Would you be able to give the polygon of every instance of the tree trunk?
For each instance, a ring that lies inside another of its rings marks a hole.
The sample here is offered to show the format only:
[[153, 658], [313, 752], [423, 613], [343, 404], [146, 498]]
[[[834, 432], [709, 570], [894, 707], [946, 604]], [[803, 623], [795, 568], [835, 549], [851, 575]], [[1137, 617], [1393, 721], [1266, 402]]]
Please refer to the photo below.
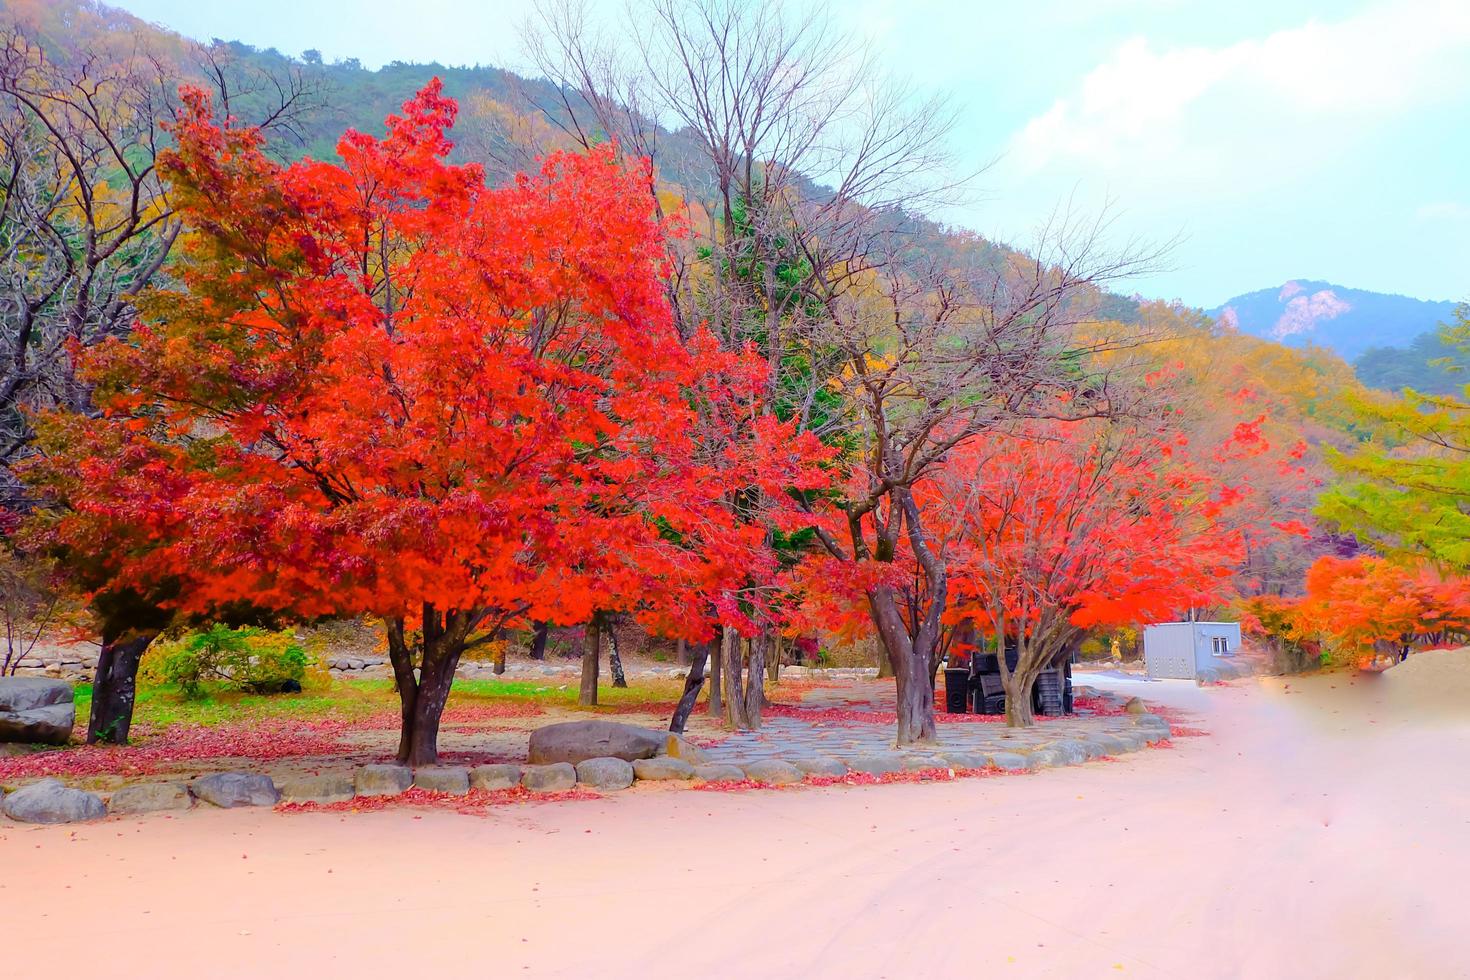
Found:
[[765, 671], [765, 663], [770, 642], [770, 632], [762, 630], [750, 639], [750, 650], [746, 674], [745, 701], [745, 714], [748, 727], [752, 730], [759, 730], [762, 722], [762, 709], [765, 703], [764, 685]]
[[737, 730], [749, 729], [749, 721], [746, 711], [746, 700], [742, 680], [743, 669], [742, 638], [736, 630], [725, 626], [722, 639], [722, 657], [725, 717], [726, 724]]
[[600, 655], [600, 622], [595, 614], [586, 625], [579, 696], [579, 706], [593, 706], [597, 705]]
[[783, 638], [780, 634], [776, 634], [773, 639], [772, 652], [767, 665], [768, 679], [773, 686], [779, 684], [780, 672], [783, 654]]
[[879, 586], [869, 592], [870, 609], [894, 671], [897, 708], [897, 741], [898, 746], [934, 743], [937, 735], [933, 691], [930, 684], [931, 641], [921, 638], [922, 649], [916, 649], [914, 639], [909, 633], [892, 587]]
[[451, 611], [441, 615], [434, 607], [425, 604], [421, 626], [422, 638], [417, 675], [414, 668], [414, 650], [407, 644], [403, 619], [388, 621], [389, 654], [400, 698], [401, 716], [400, 740], [396, 759], [401, 764], [417, 767], [437, 764], [437, 740], [442, 716], [470, 630], [469, 625], [475, 617], [469, 612]]
[[609, 647], [609, 659], [614, 688], [627, 688], [628, 685], [620, 655], [618, 637], [616, 629], [612, 624], [608, 624], [606, 631]]
[[895, 673], [892, 659], [887, 649], [886, 645], [880, 642], [879, 649], [878, 679], [884, 679], [894, 677]]
[[1035, 724], [1035, 715], [1032, 702], [1032, 695], [1035, 679], [1033, 675], [1028, 683], [1018, 670], [1005, 685], [1006, 691], [1006, 722], [1009, 727], [1029, 727]]
[[708, 711], [711, 717], [717, 718], [723, 715], [723, 642], [720, 638], [707, 645], [709, 660], [709, 671], [710, 691], [708, 701]]
[[689, 673], [686, 677], [684, 690], [673, 714], [668, 731], [680, 734], [684, 733], [688, 719], [692, 713], [705, 677], [705, 668], [710, 652], [710, 643], [696, 644]]
[[545, 653], [549, 632], [549, 624], [544, 621], [538, 621], [534, 623], [532, 641], [529, 655], [531, 660], [545, 661]]
[[[681, 639], [676, 642], [675, 656], [677, 665], [686, 666], [691, 665], [691, 660], [688, 652], [688, 648], [685, 640]], [[705, 655], [707, 657], [707, 651]]]
[[128, 742], [136, 695], [136, 677], [142, 655], [158, 633], [150, 631], [120, 635], [104, 635], [95, 674], [86, 743], [91, 744], [103, 743], [122, 745]]

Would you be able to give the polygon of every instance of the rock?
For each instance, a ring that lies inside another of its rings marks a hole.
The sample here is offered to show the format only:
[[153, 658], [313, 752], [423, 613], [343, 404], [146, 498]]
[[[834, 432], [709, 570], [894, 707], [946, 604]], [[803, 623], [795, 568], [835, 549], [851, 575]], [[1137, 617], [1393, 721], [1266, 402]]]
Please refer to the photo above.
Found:
[[413, 784], [413, 772], [406, 766], [391, 764], [370, 764], [359, 768], [356, 772], [354, 779], [355, 794], [359, 796], [388, 796], [397, 795], [407, 790]]
[[342, 802], [353, 799], [356, 793], [353, 773], [348, 772], [335, 772], [316, 775], [302, 775], [284, 778], [277, 783], [283, 802], [328, 804]]
[[1063, 764], [1061, 754], [1050, 748], [1040, 748], [1027, 753], [1028, 768], [1049, 768]]
[[1089, 756], [1082, 742], [1072, 739], [1064, 739], [1054, 742], [1048, 746], [1048, 751], [1054, 753], [1060, 765], [1069, 765], [1080, 764], [1088, 760]]
[[434, 792], [458, 795], [463, 795], [469, 792], [469, 773], [465, 768], [449, 766], [421, 767], [414, 772], [413, 783], [415, 787]]
[[528, 761], [534, 765], [557, 763], [576, 763], [587, 759], [611, 757], [628, 761], [650, 758], [665, 752], [670, 739], [669, 733], [604, 720], [587, 720], [548, 725], [534, 731], [530, 734]]
[[1143, 729], [1156, 730], [1167, 736], [1171, 730], [1167, 721], [1158, 715], [1152, 714], [1142, 714], [1133, 717], [1133, 723], [1135, 727]]
[[744, 768], [747, 779], [763, 783], [780, 784], [799, 782], [803, 777], [802, 771], [790, 763], [779, 759], [753, 761]]
[[37, 743], [64, 745], [70, 740], [75, 723], [75, 709], [72, 686], [69, 682], [40, 677], [0, 677], [0, 742]]
[[997, 768], [1010, 771], [1029, 769], [1029, 760], [1027, 756], [1016, 752], [994, 752], [986, 755], [990, 765]]
[[582, 760], [575, 766], [577, 782], [598, 790], [621, 790], [630, 787], [634, 780], [634, 772], [632, 764], [625, 760], [611, 757]]
[[698, 780], [705, 781], [741, 781], [745, 779], [745, 773], [740, 767], [729, 764], [704, 764], [693, 767], [693, 777]]
[[270, 806], [279, 802], [280, 795], [271, 779], [267, 776], [244, 772], [223, 772], [195, 779], [190, 784], [190, 790], [196, 798], [221, 808], [231, 808], [245, 806]]
[[108, 803], [109, 812], [116, 814], [136, 814], [189, 809], [193, 801], [187, 786], [183, 783], [165, 782], [153, 782], [125, 786], [113, 793]]
[[0, 807], [7, 816], [14, 820], [27, 823], [52, 824], [96, 820], [106, 816], [107, 810], [101, 799], [92, 793], [69, 788], [56, 779], [44, 779], [6, 795]]
[[989, 763], [985, 754], [973, 752], [951, 752], [944, 754], [943, 758], [948, 765], [955, 769], [982, 769], [988, 767]]
[[880, 775], [904, 771], [905, 767], [905, 758], [897, 753], [881, 753], [854, 757], [847, 759], [847, 764], [853, 771], [876, 775]]
[[1119, 737], [1109, 733], [1096, 733], [1088, 737], [1088, 742], [1101, 746], [1106, 750], [1104, 754], [1114, 755], [1126, 752], [1130, 750], [1129, 744]]
[[1133, 715], [1139, 715], [1148, 713], [1148, 709], [1144, 702], [1138, 697], [1131, 697], [1123, 704], [1123, 710], [1127, 713]]
[[544, 765], [529, 766], [524, 769], [521, 779], [521, 785], [529, 790], [540, 792], [558, 792], [572, 789], [576, 783], [577, 775], [576, 770], [570, 763], [561, 762]]
[[846, 764], [837, 759], [829, 757], [802, 757], [791, 760], [792, 764], [803, 773], [811, 775], [832, 776], [845, 776], [849, 770]]
[[636, 759], [632, 763], [636, 778], [640, 780], [689, 780], [694, 777], [693, 765], [681, 759], [664, 756], [647, 759]]
[[0, 711], [22, 712], [60, 703], [71, 703], [73, 699], [73, 689], [70, 683], [53, 679], [34, 677], [2, 677], [0, 681]]
[[521, 766], [512, 764], [489, 764], [472, 768], [469, 773], [469, 782], [473, 789], [490, 791], [508, 789], [520, 784], [522, 773]]
[[692, 765], [698, 765], [707, 761], [704, 752], [683, 736], [669, 731], [664, 734], [664, 743], [661, 755], [682, 759]]
[[1137, 751], [1145, 747], [1149, 740], [1145, 732], [1136, 731], [1110, 733], [1110, 737], [1122, 743], [1124, 747], [1121, 751], [1130, 752]]
[[75, 705], [68, 703], [45, 706], [21, 712], [0, 711], [0, 741], [24, 743], [40, 743], [63, 746], [69, 742], [75, 725]]
[[949, 769], [949, 763], [943, 757], [931, 755], [908, 755], [903, 757], [903, 765], [905, 770], [915, 772], [936, 769]]

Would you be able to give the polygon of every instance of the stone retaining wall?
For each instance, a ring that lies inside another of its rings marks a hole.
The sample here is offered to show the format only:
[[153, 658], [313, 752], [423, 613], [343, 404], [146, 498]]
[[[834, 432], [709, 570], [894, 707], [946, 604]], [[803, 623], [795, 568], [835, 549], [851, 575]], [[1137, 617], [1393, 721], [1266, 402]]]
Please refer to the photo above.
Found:
[[703, 764], [665, 755], [627, 762], [613, 757], [546, 765], [497, 764], [474, 767], [438, 766], [415, 769], [383, 763], [312, 774], [217, 773], [187, 782], [150, 781], [124, 786], [105, 798], [48, 779], [28, 784], [0, 798], [0, 811], [11, 819], [39, 823], [59, 823], [163, 810], [186, 810], [198, 803], [226, 808], [284, 803], [338, 803], [360, 797], [396, 796], [413, 788], [461, 796], [473, 790], [504, 790], [519, 786], [530, 792], [561, 792], [578, 786], [601, 792], [624, 790], [638, 782], [660, 782], [680, 786], [724, 780], [777, 784], [796, 783], [812, 777], [841, 777], [854, 772], [880, 777], [890, 773], [992, 769], [1022, 771], [1073, 765], [1143, 749], [1170, 737], [1169, 723], [1157, 715], [1143, 712], [1082, 718], [1064, 730], [1054, 730], [1035, 743], [989, 746], [980, 744], [878, 749], [836, 741], [817, 747], [797, 742], [744, 746], [727, 741], [711, 750]]

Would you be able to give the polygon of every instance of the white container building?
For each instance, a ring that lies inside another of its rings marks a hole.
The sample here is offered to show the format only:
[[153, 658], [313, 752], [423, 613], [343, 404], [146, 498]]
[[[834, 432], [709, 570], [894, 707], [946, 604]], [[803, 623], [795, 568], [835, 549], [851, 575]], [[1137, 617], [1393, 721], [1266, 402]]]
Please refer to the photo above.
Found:
[[1195, 679], [1202, 670], [1218, 668], [1222, 663], [1232, 663], [1241, 643], [1239, 623], [1213, 622], [1173, 622], [1145, 626], [1143, 638], [1145, 664], [1148, 676], [1155, 678]]

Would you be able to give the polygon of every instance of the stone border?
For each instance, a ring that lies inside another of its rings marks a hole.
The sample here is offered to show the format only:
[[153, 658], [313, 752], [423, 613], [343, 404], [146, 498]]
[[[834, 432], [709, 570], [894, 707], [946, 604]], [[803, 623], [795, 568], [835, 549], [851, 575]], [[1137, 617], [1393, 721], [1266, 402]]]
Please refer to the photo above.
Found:
[[115, 790], [105, 802], [99, 795], [67, 787], [55, 778], [39, 780], [9, 794], [0, 793], [0, 810], [15, 821], [32, 823], [71, 823], [114, 815], [186, 810], [198, 803], [224, 808], [295, 803], [333, 804], [355, 799], [396, 796], [412, 788], [460, 796], [473, 790], [502, 790], [520, 787], [535, 793], [559, 793], [578, 787], [611, 793], [645, 781], [687, 786], [702, 782], [745, 781], [774, 785], [796, 783], [811, 777], [840, 777], [853, 773], [876, 776], [936, 769], [1028, 771], [1070, 765], [1139, 750], [1167, 739], [1172, 731], [1166, 719], [1146, 712], [1135, 698], [1117, 731], [1060, 740], [1030, 752], [890, 751], [843, 759], [807, 754], [784, 759], [761, 759], [738, 765], [727, 763], [695, 764], [667, 755], [631, 762], [610, 757], [547, 765], [492, 764], [473, 767], [438, 766], [415, 769], [394, 764], [373, 764], [346, 771], [284, 777], [279, 782], [266, 775], [247, 772], [217, 773], [191, 780], [137, 783]]

